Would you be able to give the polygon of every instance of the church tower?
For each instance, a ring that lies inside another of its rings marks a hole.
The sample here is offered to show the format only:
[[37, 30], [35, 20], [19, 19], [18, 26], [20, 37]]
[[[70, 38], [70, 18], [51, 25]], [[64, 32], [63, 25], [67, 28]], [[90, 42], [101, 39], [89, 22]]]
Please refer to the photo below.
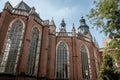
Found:
[[88, 40], [92, 39], [91, 32], [90, 34], [89, 27], [86, 23], [85, 18], [84, 20], [83, 15], [80, 20], [80, 26], [78, 28], [78, 37], [82, 37], [80, 38], [85, 37], [90, 39]]
[[62, 26], [60, 28], [60, 32], [66, 32], [66, 24], [63, 18], [60, 24]]

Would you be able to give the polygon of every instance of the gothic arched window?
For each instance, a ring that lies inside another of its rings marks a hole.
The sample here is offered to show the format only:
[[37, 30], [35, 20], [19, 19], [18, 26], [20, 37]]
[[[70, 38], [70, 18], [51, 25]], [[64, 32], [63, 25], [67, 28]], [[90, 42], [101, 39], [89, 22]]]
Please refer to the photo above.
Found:
[[56, 66], [55, 75], [56, 79], [68, 79], [69, 78], [69, 74], [67, 73], [69, 73], [68, 69], [69, 71], [68, 66], [68, 56], [69, 58], [68, 54], [67, 47], [65, 43], [61, 42], [57, 47], [56, 56]]
[[26, 70], [26, 73], [31, 75], [34, 74], [35, 70], [35, 66], [36, 60], [37, 51], [39, 39], [39, 31], [37, 27], [34, 27], [32, 31], [32, 36], [30, 42], [30, 46], [29, 50], [28, 59]]
[[88, 53], [86, 48], [83, 44], [80, 49], [81, 62], [82, 68], [82, 76], [83, 80], [91, 79], [90, 78], [91, 74], [90, 67], [90, 62]]
[[0, 66], [0, 72], [4, 72], [11, 73], [17, 71], [14, 69], [16, 69], [18, 57], [19, 57], [19, 53], [21, 45], [21, 42], [23, 30], [23, 25], [21, 21], [20, 20], [16, 20], [13, 24], [12, 22], [12, 26], [10, 26], [10, 30], [8, 30], [8, 32], [4, 48], [3, 56]]

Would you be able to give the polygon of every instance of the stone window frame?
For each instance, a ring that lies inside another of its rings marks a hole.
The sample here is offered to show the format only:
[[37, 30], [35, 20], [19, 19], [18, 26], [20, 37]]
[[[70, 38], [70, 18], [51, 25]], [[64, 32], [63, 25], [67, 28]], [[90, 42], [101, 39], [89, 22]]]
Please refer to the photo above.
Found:
[[[85, 77], [85, 79], [88, 79], [92, 80], [92, 73], [91, 68], [90, 55], [88, 48], [85, 44], [81, 44], [80, 49], [80, 63], [83, 64], [81, 63], [85, 61], [82, 61], [81, 52], [81, 48], [83, 45], [86, 50], [87, 55], [88, 59], [87, 58], [88, 62], [86, 66], [88, 66], [88, 70], [89, 68], [88, 72], [87, 70], [83, 72], [83, 70], [81, 69], [82, 70], [81, 73], [82, 71], [82, 78], [84, 79], [83, 76]], [[89, 76], [87, 77], [84, 75], [83, 75], [84, 74], [87, 74]], [[82, 68], [82, 64], [81, 67]], [[86, 71], [87, 71], [87, 72], [86, 73]]]
[[[37, 49], [35, 50], [37, 50], [35, 54], [36, 54], [35, 59], [34, 66], [33, 64], [34, 68], [34, 69], [32, 73], [28, 72], [27, 73], [28, 65], [29, 52], [28, 55], [26, 68], [26, 72], [25, 70], [26, 74], [31, 75], [37, 75], [38, 72], [39, 62], [40, 51], [41, 45], [41, 30], [35, 25], [34, 27], [33, 25], [32, 31], [33, 33], [33, 29], [36, 28], [37, 28], [38, 32], [38, 36]], [[31, 43], [32, 35], [31, 33], [30, 41]], [[30, 50], [30, 45], [29, 48]], [[30, 65], [29, 64], [29, 66], [30, 66]]]
[[[2, 51], [1, 58], [2, 56], [1, 63], [2, 61], [4, 57], [4, 56], [8, 58], [9, 53], [7, 56], [4, 54], [6, 47], [7, 46], [8, 48], [8, 43], [7, 45], [8, 41], [8, 37], [10, 36], [9, 33], [10, 35], [10, 31], [13, 26], [12, 26], [16, 21], [20, 21], [22, 24], [22, 31], [20, 39], [19, 46], [16, 58], [14, 68], [13, 70], [9, 72], [10, 71], [5, 71], [6, 65], [4, 66], [4, 70], [2, 70], [4, 71], [0, 70], [0, 73], [15, 73], [16, 72], [17, 64], [20, 62], [18, 62], [20, 55], [21, 46], [22, 46], [23, 37], [25, 29], [25, 24], [23, 20], [19, 18], [17, 18], [11, 21], [9, 26], [8, 29], [7, 34], [5, 39], [4, 44]], [[10, 46], [9, 45], [9, 47], [10, 47]], [[7, 61], [6, 60], [6, 62], [7, 62]], [[1, 67], [1, 69], [2, 69], [2, 68]]]
[[[69, 51], [67, 43], [63, 41], [59, 41], [57, 44], [56, 49], [56, 55], [55, 60], [56, 58], [55, 67], [55, 79], [69, 79], [70, 72], [69, 71]], [[68, 73], [67, 72], [67, 77], [65, 78], [58, 78], [56, 73], [57, 67], [56, 68], [57, 62], [57, 50], [59, 46], [61, 43], [64, 43], [65, 47], [66, 45], [67, 55], [67, 69], [68, 67], [67, 71]]]

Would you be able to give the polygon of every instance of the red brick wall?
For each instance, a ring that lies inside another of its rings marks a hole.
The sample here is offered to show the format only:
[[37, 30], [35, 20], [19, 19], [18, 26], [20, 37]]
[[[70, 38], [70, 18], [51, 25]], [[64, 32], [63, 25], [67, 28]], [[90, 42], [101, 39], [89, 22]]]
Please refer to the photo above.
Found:
[[[28, 55], [29, 51], [30, 41], [32, 33], [32, 29], [35, 25], [40, 30], [41, 34], [41, 41], [40, 56], [39, 62], [38, 77], [47, 77], [51, 79], [54, 79], [55, 75], [55, 67], [56, 51], [56, 47], [59, 42], [62, 41], [66, 43], [68, 47], [69, 57], [69, 66], [70, 76], [69, 74], [70, 80], [82, 80], [82, 74], [80, 58], [80, 48], [81, 44], [85, 44], [87, 46], [90, 56], [92, 75], [92, 80], [96, 80], [96, 69], [94, 57], [94, 50], [95, 48], [97, 54], [99, 53], [97, 49], [95, 47], [95, 45], [91, 42], [86, 41], [82, 39], [80, 39], [76, 37], [57, 37], [53, 34], [49, 34], [48, 31], [48, 27], [50, 26], [44, 26], [40, 24], [35, 21], [34, 20], [32, 15], [28, 17], [17, 15], [13, 15], [8, 12], [9, 11], [4, 10], [2, 14], [1, 13], [0, 23], [0, 55], [5, 41], [6, 36], [10, 22], [17, 18], [19, 18], [23, 20], [25, 24], [25, 31], [23, 35], [23, 39], [22, 43], [20, 56], [19, 61], [19, 65], [17, 67], [17, 71], [20, 73], [24, 73], [26, 69]], [[23, 77], [23, 80], [27, 80], [29, 78], [24, 79]], [[99, 55], [96, 56], [100, 57], [99, 56]], [[22, 80], [22, 78], [20, 79]]]
[[[94, 50], [94, 45], [90, 42], [84, 41], [86, 40], [79, 39], [75, 37], [56, 37], [56, 47], [57, 45], [57, 44], [61, 41], [65, 42], [68, 46], [68, 51], [69, 49], [68, 53], [69, 51], [69, 60], [70, 74], [70, 80], [82, 80], [82, 76], [81, 78], [82, 74], [81, 70], [82, 72], [81, 68], [80, 55], [80, 46], [83, 44], [87, 46], [90, 56], [90, 63], [92, 64], [90, 64], [92, 72], [92, 80], [96, 80], [96, 70], [94, 56], [94, 52], [93, 48]], [[55, 46], [53, 48], [52, 46], [55, 45], [55, 41], [53, 40], [50, 44], [50, 54], [53, 54], [52, 56], [53, 58], [53, 60], [51, 61], [49, 62], [53, 64], [50, 64], [54, 66], [55, 65], [55, 60], [54, 60], [55, 58], [55, 54], [53, 53], [55, 52], [51, 52], [51, 50], [55, 50], [56, 49]], [[50, 66], [49, 69], [50, 70], [51, 70]], [[52, 38], [52, 36], [49, 37]], [[53, 74], [48, 74], [51, 75]], [[52, 61], [54, 61], [54, 62], [52, 62]]]
[[47, 69], [47, 74], [50, 79], [54, 79], [55, 75], [54, 73], [55, 71], [55, 65], [54, 67], [55, 63], [56, 56], [55, 58], [56, 54], [55, 55], [56, 51], [56, 36], [52, 34], [50, 36], [49, 34], [49, 39], [48, 52], [48, 64], [47, 62], [48, 66], [47, 64], [48, 71]]
[[28, 19], [27, 17], [25, 24], [26, 22], [25, 26], [26, 24], [24, 35], [23, 43], [21, 53], [20, 63], [19, 72], [25, 72], [26, 68], [27, 64], [26, 66], [27, 63], [28, 56], [29, 54], [27, 53], [29, 53], [30, 39], [31, 41], [32, 31], [33, 27], [37, 27], [40, 31], [41, 36], [42, 34], [42, 26], [36, 22], [35, 23], [34, 19], [32, 15], [31, 16], [30, 15]]
[[11, 14], [7, 11], [6, 10], [2, 12], [0, 20], [0, 54], [1, 54], [3, 46], [7, 32], [9, 25], [9, 24], [12, 20]]
[[48, 39], [49, 41], [48, 36], [48, 26], [44, 26], [43, 31], [42, 39], [41, 44], [41, 55], [40, 53], [41, 57], [40, 55], [40, 61], [39, 72], [39, 76], [42, 77], [46, 77], [47, 75], [47, 71], [46, 73], [47, 69], [47, 61], [48, 57], [47, 59], [48, 55]]
[[4, 10], [1, 15], [0, 22], [1, 22], [0, 27], [0, 54], [1, 54], [4, 44], [5, 40], [8, 30], [10, 24], [14, 19], [18, 18], [22, 20], [23, 20], [23, 21], [25, 25], [25, 30], [24, 31], [22, 43], [20, 53], [19, 63], [17, 67], [17, 72], [22, 73], [20, 72], [24, 73], [26, 69], [26, 65], [28, 56], [29, 50], [30, 41], [32, 33], [32, 28], [34, 27], [38, 27], [39, 31], [40, 29], [40, 33], [42, 36], [42, 30], [43, 26], [35, 21], [34, 20], [32, 15], [28, 17], [18, 15], [14, 15], [10, 13], [6, 10]]

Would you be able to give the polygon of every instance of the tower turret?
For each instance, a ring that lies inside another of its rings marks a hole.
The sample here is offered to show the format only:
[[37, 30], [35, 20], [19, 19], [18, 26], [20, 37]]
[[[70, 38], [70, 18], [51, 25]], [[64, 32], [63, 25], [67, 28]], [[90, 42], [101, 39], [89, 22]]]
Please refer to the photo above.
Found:
[[83, 35], [87, 35], [89, 32], [89, 27], [86, 23], [84, 17], [83, 19], [83, 15], [80, 20], [80, 26], [78, 28], [78, 33], [79, 33]]
[[54, 22], [53, 17], [50, 23], [49, 22], [49, 27], [50, 33], [55, 34], [56, 28], [56, 26]]
[[73, 34], [71, 35], [76, 36], [76, 30], [73, 22], [72, 33]]
[[60, 26], [61, 24], [60, 31], [61, 32], [66, 32], [66, 24], [64, 20], [65, 19], [62, 19], [61, 23]]

